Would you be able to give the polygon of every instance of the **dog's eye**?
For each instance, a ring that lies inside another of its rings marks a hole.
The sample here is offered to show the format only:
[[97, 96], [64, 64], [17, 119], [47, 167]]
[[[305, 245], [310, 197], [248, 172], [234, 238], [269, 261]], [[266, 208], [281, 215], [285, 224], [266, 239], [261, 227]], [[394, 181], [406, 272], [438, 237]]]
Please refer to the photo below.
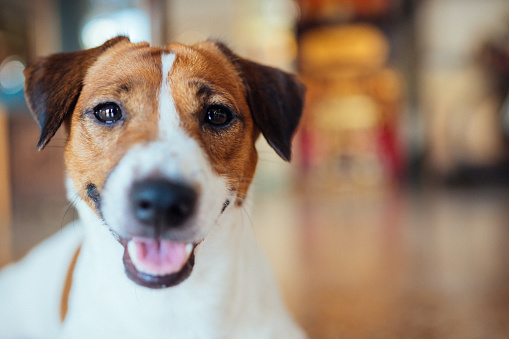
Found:
[[101, 122], [107, 124], [112, 124], [122, 119], [123, 118], [121, 109], [117, 104], [113, 103], [104, 103], [94, 108], [94, 114], [97, 119]]
[[219, 127], [224, 126], [231, 122], [233, 118], [233, 114], [230, 109], [224, 106], [220, 105], [212, 105], [207, 108], [207, 113], [205, 119], [206, 123]]

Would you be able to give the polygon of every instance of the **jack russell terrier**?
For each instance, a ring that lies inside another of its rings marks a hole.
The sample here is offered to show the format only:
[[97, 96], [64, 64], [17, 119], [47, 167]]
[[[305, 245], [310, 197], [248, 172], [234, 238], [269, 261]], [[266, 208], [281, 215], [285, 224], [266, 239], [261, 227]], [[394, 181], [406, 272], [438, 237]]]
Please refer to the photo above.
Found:
[[80, 218], [34, 249], [18, 264], [10, 266], [0, 274], [0, 338], [257, 338], [305, 338], [285, 308], [269, 265], [258, 247], [245, 205], [257, 161], [255, 142], [261, 133], [283, 160], [290, 161], [292, 137], [302, 114], [304, 87], [293, 75], [240, 58], [223, 44], [210, 41], [187, 46], [175, 43], [163, 48], [152, 47], [147, 43], [131, 43], [127, 37], [117, 37], [96, 48], [37, 59], [25, 72], [27, 102], [42, 130], [37, 148], [42, 150], [62, 124], [69, 133], [64, 152], [68, 178], [68, 197], [76, 205]]

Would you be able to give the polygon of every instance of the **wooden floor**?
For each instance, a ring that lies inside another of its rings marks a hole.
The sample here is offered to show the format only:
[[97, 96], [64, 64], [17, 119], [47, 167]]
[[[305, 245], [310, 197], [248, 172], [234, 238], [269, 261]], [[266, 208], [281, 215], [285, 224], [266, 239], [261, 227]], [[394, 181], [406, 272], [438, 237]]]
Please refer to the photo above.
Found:
[[433, 190], [428, 192], [392, 191], [374, 193], [306, 194], [258, 195], [253, 218], [258, 237], [274, 265], [290, 310], [312, 338], [509, 338], [509, 189], [479, 189], [475, 190]]

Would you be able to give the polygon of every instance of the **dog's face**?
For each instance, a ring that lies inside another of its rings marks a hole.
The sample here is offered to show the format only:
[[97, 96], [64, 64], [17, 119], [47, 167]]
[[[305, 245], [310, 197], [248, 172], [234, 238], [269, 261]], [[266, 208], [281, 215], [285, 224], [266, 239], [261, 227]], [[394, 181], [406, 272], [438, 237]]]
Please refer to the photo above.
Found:
[[188, 47], [176, 43], [163, 48], [150, 47], [147, 43], [131, 44], [127, 38], [119, 37], [91, 50], [61, 54], [39, 59], [26, 70], [26, 94], [29, 105], [41, 127], [41, 136], [38, 147], [43, 148], [63, 122], [67, 127], [69, 134], [65, 150], [67, 170], [76, 192], [105, 223], [125, 248], [123, 260], [127, 275], [138, 284], [154, 288], [173, 286], [188, 277], [194, 265], [194, 249], [206, 236], [221, 214], [241, 206], [253, 177], [257, 160], [255, 141], [261, 132], [281, 157], [289, 161], [291, 139], [301, 115], [303, 100], [303, 87], [294, 77], [281, 71], [241, 59], [220, 43], [207, 42]]

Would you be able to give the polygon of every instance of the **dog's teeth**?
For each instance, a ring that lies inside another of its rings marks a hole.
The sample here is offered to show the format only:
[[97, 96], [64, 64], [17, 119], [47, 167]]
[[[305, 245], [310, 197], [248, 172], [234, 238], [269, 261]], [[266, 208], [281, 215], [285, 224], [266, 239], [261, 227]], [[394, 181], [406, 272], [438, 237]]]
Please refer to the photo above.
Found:
[[129, 241], [127, 245], [128, 252], [134, 264], [138, 263], [137, 262], [137, 255], [136, 246], [134, 242], [135, 241]]
[[191, 253], [193, 249], [193, 245], [192, 243], [188, 243], [185, 248], [186, 254], [189, 255], [191, 254], [189, 253]]

